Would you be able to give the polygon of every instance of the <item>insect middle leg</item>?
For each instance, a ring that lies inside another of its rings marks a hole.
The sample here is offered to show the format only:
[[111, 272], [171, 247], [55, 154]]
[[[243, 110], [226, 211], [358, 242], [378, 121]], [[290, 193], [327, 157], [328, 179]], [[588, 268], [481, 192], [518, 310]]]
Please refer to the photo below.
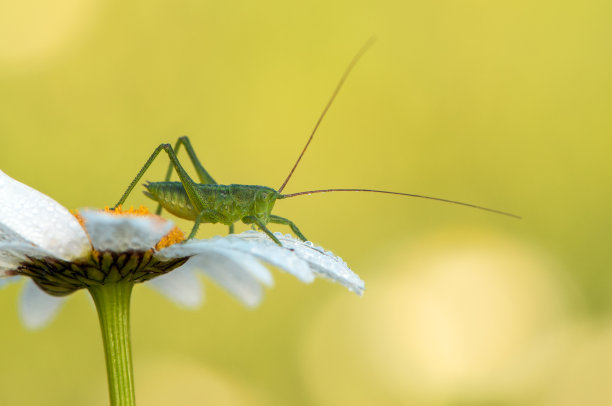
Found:
[[[203, 218], [206, 217], [210, 222], [215, 223], [221, 222], [221, 217], [218, 212], [208, 209], [203, 209], [198, 215], [195, 220], [194, 226], [193, 226], [192, 230], [187, 238], [189, 239], [193, 238], [197, 232], [199, 227], [203, 222]], [[230, 227], [230, 229], [233, 229], [233, 223]]]
[[270, 222], [273, 223], [278, 224], [287, 225], [291, 228], [295, 235], [303, 241], [307, 241], [306, 237], [302, 234], [297, 226], [291, 221], [285, 218], [275, 215], [270, 215]]

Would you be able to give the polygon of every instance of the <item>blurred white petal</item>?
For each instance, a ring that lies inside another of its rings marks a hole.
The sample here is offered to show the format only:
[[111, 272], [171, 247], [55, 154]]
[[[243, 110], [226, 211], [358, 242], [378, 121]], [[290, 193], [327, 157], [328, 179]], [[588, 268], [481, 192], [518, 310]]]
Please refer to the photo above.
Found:
[[49, 197], [7, 176], [4, 172], [0, 171], [0, 224], [5, 225], [4, 232], [6, 233], [7, 228], [20, 235], [25, 239], [45, 249], [60, 258], [68, 260], [82, 256], [85, 252], [91, 248], [86, 234], [77, 220], [68, 210]]
[[215, 250], [208, 250], [205, 254], [193, 256], [184, 266], [190, 269], [195, 269], [200, 270], [248, 307], [254, 307], [258, 305], [263, 298], [263, 288], [256, 279], [252, 276], [250, 267], [253, 265], [253, 262], [245, 260], [244, 254], [235, 255], [235, 252], [230, 255], [226, 252]]
[[21, 293], [19, 308], [19, 315], [24, 325], [30, 329], [38, 329], [44, 327], [54, 319], [66, 297], [58, 297], [52, 296], [40, 290], [32, 280], [28, 279]]
[[0, 288], [2, 288], [12, 283], [14, 283], [19, 281], [23, 278], [20, 276], [13, 276], [9, 277], [4, 277], [0, 278]]
[[173, 227], [173, 223], [156, 216], [117, 215], [97, 210], [83, 210], [79, 212], [85, 222], [85, 227], [91, 239], [93, 247], [99, 251], [104, 251], [121, 252], [133, 250], [138, 251], [145, 251], [155, 246]]
[[173, 302], [179, 306], [190, 309], [198, 308], [202, 305], [204, 295], [202, 286], [197, 276], [189, 269], [181, 267], [171, 272], [153, 279], [147, 282], [148, 286], [156, 290]]

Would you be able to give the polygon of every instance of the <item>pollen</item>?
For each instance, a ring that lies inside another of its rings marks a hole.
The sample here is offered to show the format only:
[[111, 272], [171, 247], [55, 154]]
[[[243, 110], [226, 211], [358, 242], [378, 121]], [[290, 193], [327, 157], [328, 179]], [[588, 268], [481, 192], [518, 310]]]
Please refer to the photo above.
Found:
[[119, 205], [114, 209], [107, 206], [104, 209], [105, 212], [116, 215], [125, 215], [125, 214], [129, 215], [142, 216], [151, 214], [148, 208], [142, 205], [137, 208], [137, 209], [132, 206], [127, 210], [123, 209], [122, 205]]
[[83, 218], [79, 213], [78, 210], [70, 210], [70, 212], [77, 220], [81, 226], [82, 228], [86, 230], [85, 226], [85, 222]]
[[[113, 209], [108, 206], [104, 206], [104, 211], [111, 214], [116, 215], [129, 215], [142, 216], [151, 214], [148, 208], [142, 205], [137, 209], [131, 206], [128, 210], [124, 210], [121, 205], [120, 205]], [[83, 218], [79, 213], [78, 210], [69, 210], [78, 221], [83, 228], [85, 228], [85, 222]]]
[[174, 244], [179, 243], [185, 240], [185, 236], [182, 230], [175, 226], [171, 229], [169, 233], [167, 234], [159, 241], [155, 247], [156, 250], [160, 250]]

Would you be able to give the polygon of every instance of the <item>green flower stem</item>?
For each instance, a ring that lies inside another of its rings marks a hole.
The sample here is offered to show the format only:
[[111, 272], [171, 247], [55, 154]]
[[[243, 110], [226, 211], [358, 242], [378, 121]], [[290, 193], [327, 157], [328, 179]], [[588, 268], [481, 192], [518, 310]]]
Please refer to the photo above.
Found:
[[135, 406], [134, 386], [129, 326], [129, 314], [130, 300], [133, 283], [123, 281], [97, 286], [90, 286], [88, 289], [94, 300], [98, 312], [103, 338], [109, 388], [110, 402], [111, 406]]

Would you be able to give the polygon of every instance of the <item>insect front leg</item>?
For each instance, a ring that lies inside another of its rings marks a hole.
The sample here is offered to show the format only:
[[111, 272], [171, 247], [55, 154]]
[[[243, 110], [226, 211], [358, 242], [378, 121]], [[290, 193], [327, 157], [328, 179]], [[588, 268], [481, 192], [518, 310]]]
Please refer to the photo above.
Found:
[[255, 224], [263, 231], [277, 244], [282, 247], [281, 243], [278, 239], [266, 226], [262, 221], [255, 216], [246, 216], [242, 218], [243, 223], [248, 224]]
[[270, 222], [273, 223], [278, 224], [287, 225], [291, 228], [295, 235], [303, 241], [307, 241], [306, 237], [302, 234], [297, 226], [291, 221], [285, 218], [275, 215], [270, 215]]

